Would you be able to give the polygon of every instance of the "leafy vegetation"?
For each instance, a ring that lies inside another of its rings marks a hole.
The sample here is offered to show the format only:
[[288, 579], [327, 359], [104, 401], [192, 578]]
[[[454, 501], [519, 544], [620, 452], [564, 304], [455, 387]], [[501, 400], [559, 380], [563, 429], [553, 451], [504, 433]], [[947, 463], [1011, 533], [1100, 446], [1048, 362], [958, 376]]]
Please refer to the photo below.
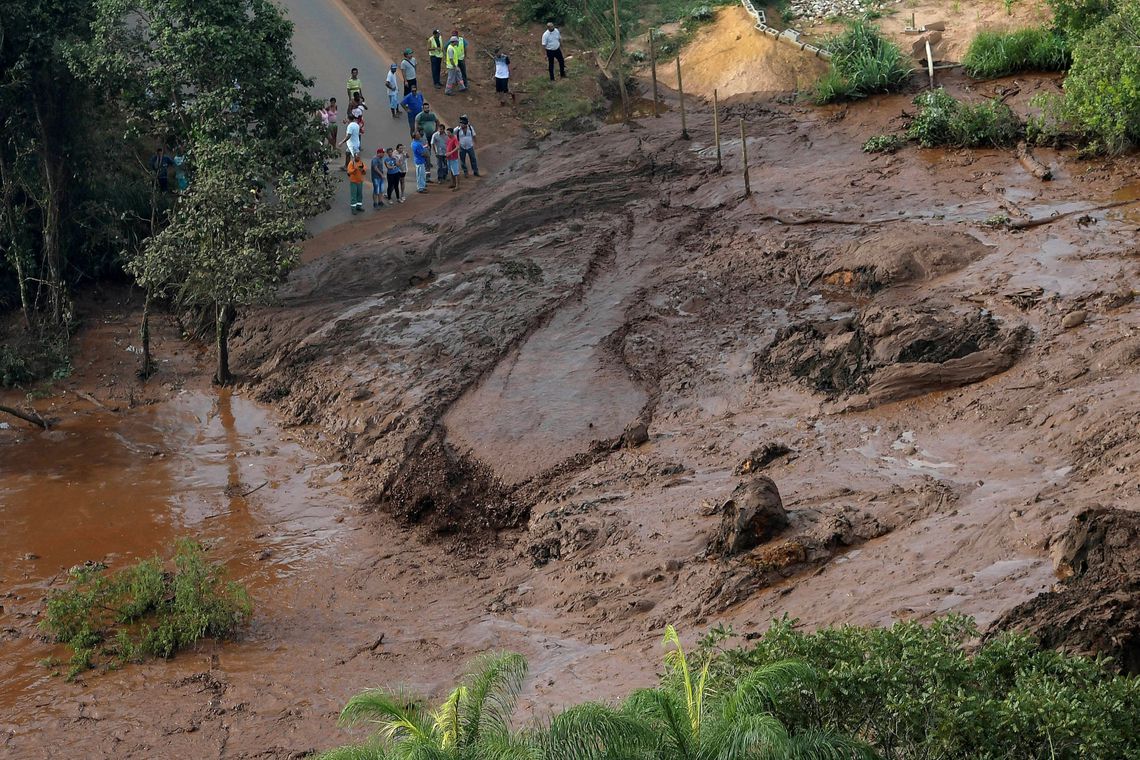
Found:
[[1067, 69], [1071, 62], [1071, 50], [1067, 38], [1054, 31], [1038, 28], [1029, 28], [1010, 32], [981, 32], [971, 43], [963, 62], [966, 73], [975, 78], [994, 78], [1024, 71], [1061, 71]]
[[600, 113], [605, 109], [606, 104], [595, 78], [586, 74], [586, 64], [576, 57], [567, 61], [567, 79], [559, 82], [555, 87], [544, 74], [524, 83], [523, 90], [526, 94], [523, 103], [526, 121], [533, 131], [571, 128], [577, 120]]
[[1053, 14], [1053, 25], [1054, 29], [1075, 39], [1108, 17], [1116, 7], [1118, 0], [1047, 0]]
[[904, 136], [893, 134], [882, 134], [873, 136], [866, 141], [862, 148], [864, 152], [873, 153], [893, 153], [905, 146], [907, 141]]
[[954, 147], [999, 147], [1011, 145], [1020, 137], [1022, 130], [1021, 122], [1008, 106], [996, 100], [989, 100], [976, 104], [966, 104], [957, 100], [943, 89], [923, 91], [913, 100], [919, 110], [908, 127], [907, 136], [925, 147], [949, 146]]
[[822, 45], [832, 53], [829, 70], [816, 83], [814, 97], [818, 104], [862, 98], [872, 94], [891, 92], [901, 89], [909, 79], [911, 67], [899, 47], [888, 40], [865, 19], [850, 24], [844, 33], [830, 39]]
[[177, 541], [171, 573], [157, 557], [141, 561], [110, 574], [100, 565], [72, 568], [68, 588], [51, 593], [40, 626], [56, 640], [71, 647], [69, 679], [100, 663], [113, 667], [148, 657], [167, 658], [205, 637], [230, 638], [248, 620], [252, 608], [247, 591], [238, 584], [227, 580], [222, 565], [208, 562], [202, 545], [185, 539]]

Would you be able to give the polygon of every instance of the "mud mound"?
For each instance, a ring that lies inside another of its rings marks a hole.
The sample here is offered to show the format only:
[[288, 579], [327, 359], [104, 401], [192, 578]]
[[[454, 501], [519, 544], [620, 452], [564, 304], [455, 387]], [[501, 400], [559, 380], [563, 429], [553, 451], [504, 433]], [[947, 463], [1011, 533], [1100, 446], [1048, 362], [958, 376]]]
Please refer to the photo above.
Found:
[[895, 284], [918, 280], [928, 280], [960, 269], [985, 256], [989, 248], [965, 232], [907, 225], [873, 235], [849, 247], [837, 256], [825, 272], [823, 280], [826, 286], [866, 293], [872, 293]]
[[468, 456], [457, 453], [434, 435], [408, 458], [382, 500], [382, 506], [398, 516], [411, 522], [427, 524], [438, 533], [472, 532], [476, 530], [518, 527], [528, 516], [528, 510], [512, 499], [510, 490], [503, 485], [486, 465]]
[[1024, 326], [1005, 330], [984, 310], [958, 314], [931, 307], [920, 309], [875, 306], [865, 309], [854, 318], [796, 323], [781, 330], [770, 345], [755, 358], [754, 369], [760, 378], [780, 381], [799, 380], [833, 398], [851, 396], [842, 409], [864, 408], [937, 390], [972, 383], [1012, 367], [1029, 335]]
[[994, 630], [1017, 629], [1032, 633], [1046, 646], [1082, 654], [1111, 656], [1122, 671], [1132, 674], [1140, 674], [1140, 513], [1122, 510], [1097, 508], [1085, 511], [1074, 518], [1066, 529], [1053, 543], [1052, 552], [1057, 572], [1063, 578], [1054, 591], [1042, 594], [1014, 608], [995, 624]]

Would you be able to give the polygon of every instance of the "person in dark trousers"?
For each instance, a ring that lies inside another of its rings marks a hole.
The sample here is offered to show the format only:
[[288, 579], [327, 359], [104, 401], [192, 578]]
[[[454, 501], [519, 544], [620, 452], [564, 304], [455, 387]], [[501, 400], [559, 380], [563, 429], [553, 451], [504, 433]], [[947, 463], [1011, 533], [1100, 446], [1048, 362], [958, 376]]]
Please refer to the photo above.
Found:
[[561, 47], [561, 34], [553, 22], [548, 22], [546, 31], [542, 34], [542, 45], [545, 49], [548, 61], [548, 67], [550, 80], [554, 82], [554, 64], [557, 59], [560, 78], [565, 78], [565, 63]]
[[403, 60], [399, 63], [400, 70], [404, 80], [404, 92], [405, 96], [414, 90], [417, 85], [417, 61], [411, 48], [405, 48], [403, 55]]
[[163, 146], [158, 146], [150, 161], [150, 167], [155, 173], [156, 181], [160, 191], [165, 193], [169, 191], [169, 167], [174, 163], [170, 156], [166, 155]]
[[495, 69], [494, 77], [496, 92], [499, 98], [500, 107], [505, 106], [508, 96], [513, 104], [515, 101], [515, 95], [510, 92], [509, 84], [510, 74], [510, 60], [509, 56], [499, 48], [496, 48], [492, 57], [494, 61]]
[[410, 134], [414, 134], [416, 130], [416, 117], [422, 112], [424, 103], [423, 97], [418, 92], [417, 86], [413, 84], [410, 91], [403, 99], [400, 104], [406, 112], [408, 121]]
[[444, 42], [439, 29], [435, 29], [432, 34], [428, 39], [428, 46], [431, 66], [433, 85], [437, 88], [443, 87], [441, 78], [444, 49]]
[[468, 177], [468, 159], [470, 162], [470, 169], [474, 176], [480, 176], [475, 152], [475, 142], [476, 132], [469, 122], [469, 117], [465, 114], [459, 118], [460, 123], [455, 132], [459, 145], [459, 155], [460, 163], [464, 177]]
[[363, 103], [364, 99], [361, 82], [359, 78], [359, 70], [355, 67], [351, 69], [349, 78], [346, 81], [346, 88], [349, 104], [358, 97]]
[[431, 147], [437, 163], [437, 176], [436, 180], [437, 184], [442, 184], [448, 175], [446, 155], [447, 131], [446, 126], [441, 120], [437, 125], [437, 131], [431, 136], [430, 141]]
[[390, 204], [392, 201], [393, 193], [395, 193], [397, 201], [403, 202], [400, 183], [400, 164], [396, 157], [394, 149], [389, 149], [384, 157], [383, 162], [387, 177], [387, 198]]
[[457, 50], [458, 56], [458, 64], [461, 74], [463, 80], [466, 86], [470, 84], [466, 64], [467, 42], [465, 38], [460, 34], [458, 29], [454, 29], [452, 35], [458, 42]]

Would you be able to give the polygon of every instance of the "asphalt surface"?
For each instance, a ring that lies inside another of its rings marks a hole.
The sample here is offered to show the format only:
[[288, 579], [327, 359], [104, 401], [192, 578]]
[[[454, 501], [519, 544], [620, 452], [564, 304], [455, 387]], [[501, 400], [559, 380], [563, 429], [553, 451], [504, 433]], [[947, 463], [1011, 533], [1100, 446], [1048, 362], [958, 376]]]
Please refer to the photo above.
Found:
[[[394, 147], [397, 143], [410, 144], [406, 115], [402, 111], [398, 119], [392, 119], [387, 106], [387, 95], [384, 83], [391, 63], [400, 61], [390, 55], [401, 51], [384, 51], [338, 0], [278, 0], [295, 26], [293, 46], [299, 68], [315, 81], [311, 93], [321, 100], [336, 97], [342, 122], [347, 113], [347, 95], [345, 87], [351, 68], [358, 68], [364, 96], [369, 107], [365, 115], [365, 130], [362, 139], [362, 155], [367, 165], [378, 147]], [[316, 234], [332, 228], [352, 218], [349, 208], [347, 182], [338, 162], [332, 161], [329, 168], [338, 179], [331, 209], [310, 221], [310, 232]], [[415, 55], [420, 62], [420, 81], [431, 81], [430, 64], [426, 55], [417, 50]], [[365, 180], [365, 214], [371, 214], [371, 184]], [[413, 171], [406, 182], [414, 192], [415, 176]], [[344, 138], [345, 126], [339, 124], [338, 141]]]

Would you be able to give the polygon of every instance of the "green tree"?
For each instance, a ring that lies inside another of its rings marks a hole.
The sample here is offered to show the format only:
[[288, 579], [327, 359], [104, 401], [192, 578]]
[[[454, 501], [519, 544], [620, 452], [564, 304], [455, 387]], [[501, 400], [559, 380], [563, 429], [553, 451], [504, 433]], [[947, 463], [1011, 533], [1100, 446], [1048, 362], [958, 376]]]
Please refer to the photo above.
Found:
[[1132, 145], [1140, 144], [1140, 0], [1122, 0], [1117, 12], [1081, 36], [1073, 52], [1073, 64], [1063, 86], [1065, 93], [1065, 113], [1089, 137], [1095, 148], [1111, 153], [1122, 152]]
[[659, 738], [655, 755], [662, 760], [723, 760], [777, 758], [812, 760], [837, 760], [875, 756], [874, 752], [856, 740], [819, 730], [790, 732], [773, 712], [782, 695], [798, 688], [811, 688], [815, 682], [814, 670], [804, 663], [788, 660], [766, 663], [740, 678], [722, 693], [710, 687], [711, 653], [705, 655], [699, 670], [692, 669], [675, 629], [668, 625], [664, 639], [666, 648], [666, 673], [661, 687], [636, 691], [629, 698], [626, 709], [650, 723]]

